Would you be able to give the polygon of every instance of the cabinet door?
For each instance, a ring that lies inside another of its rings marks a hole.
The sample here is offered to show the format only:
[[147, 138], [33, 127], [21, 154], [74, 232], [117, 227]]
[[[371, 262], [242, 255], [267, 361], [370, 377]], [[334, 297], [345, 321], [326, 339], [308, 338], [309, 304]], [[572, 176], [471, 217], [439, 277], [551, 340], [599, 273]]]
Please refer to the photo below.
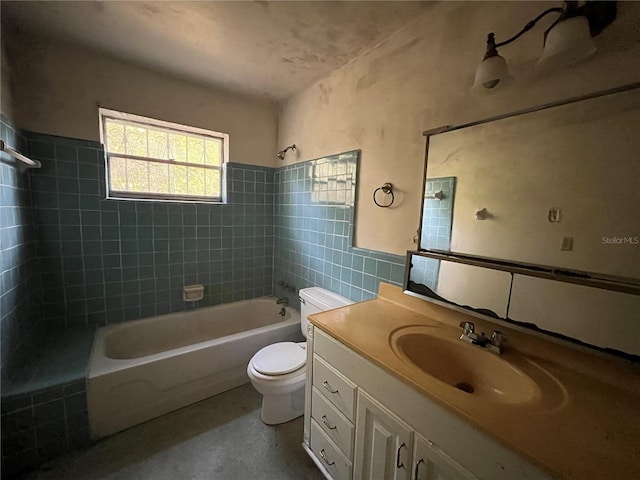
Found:
[[415, 445], [413, 457], [413, 467], [412, 480], [477, 480], [477, 478], [439, 449], [431, 442], [417, 433], [414, 433], [414, 439]]
[[412, 463], [411, 456], [413, 448], [413, 433], [409, 426], [403, 422], [387, 409], [361, 390], [359, 390], [356, 423], [356, 436], [354, 466], [354, 478], [370, 480], [409, 480], [410, 476]]

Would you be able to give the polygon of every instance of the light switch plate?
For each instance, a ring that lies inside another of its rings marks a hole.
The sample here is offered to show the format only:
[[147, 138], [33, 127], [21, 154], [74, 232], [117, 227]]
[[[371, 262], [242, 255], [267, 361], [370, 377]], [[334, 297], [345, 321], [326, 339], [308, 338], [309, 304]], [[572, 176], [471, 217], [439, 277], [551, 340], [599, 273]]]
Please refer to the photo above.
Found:
[[560, 222], [560, 217], [561, 209], [557, 208], [550, 208], [548, 212], [548, 221], [554, 223]]
[[572, 251], [573, 249], [573, 237], [563, 237], [561, 245], [561, 250], [566, 251]]

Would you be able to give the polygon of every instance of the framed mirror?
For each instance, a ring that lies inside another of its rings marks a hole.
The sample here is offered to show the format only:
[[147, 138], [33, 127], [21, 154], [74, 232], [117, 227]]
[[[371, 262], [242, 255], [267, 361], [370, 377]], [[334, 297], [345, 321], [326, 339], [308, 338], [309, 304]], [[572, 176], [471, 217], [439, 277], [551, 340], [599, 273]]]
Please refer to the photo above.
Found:
[[559, 102], [459, 126], [427, 132], [426, 173], [418, 251], [408, 253], [405, 290], [414, 295], [495, 318], [499, 318], [577, 342], [631, 356], [640, 356], [640, 137], [637, 133], [640, 120], [640, 83], [604, 92]]

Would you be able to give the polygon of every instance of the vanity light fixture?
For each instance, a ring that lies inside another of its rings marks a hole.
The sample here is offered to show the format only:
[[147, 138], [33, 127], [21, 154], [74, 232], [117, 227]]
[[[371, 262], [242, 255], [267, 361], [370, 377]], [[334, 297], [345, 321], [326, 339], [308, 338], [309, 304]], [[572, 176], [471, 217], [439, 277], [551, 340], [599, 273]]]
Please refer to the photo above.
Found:
[[514, 80], [509, 73], [505, 59], [499, 55], [497, 49], [513, 42], [536, 25], [539, 20], [551, 13], [560, 13], [559, 17], [544, 33], [544, 47], [542, 55], [535, 66], [545, 68], [571, 64], [586, 58], [595, 53], [596, 49], [592, 37], [597, 35], [616, 18], [617, 8], [617, 1], [565, 1], [563, 7], [555, 7], [547, 9], [525, 25], [522, 30], [507, 40], [496, 44], [494, 32], [488, 34], [486, 51], [483, 60], [477, 68], [472, 93], [481, 95], [495, 92], [508, 86]]

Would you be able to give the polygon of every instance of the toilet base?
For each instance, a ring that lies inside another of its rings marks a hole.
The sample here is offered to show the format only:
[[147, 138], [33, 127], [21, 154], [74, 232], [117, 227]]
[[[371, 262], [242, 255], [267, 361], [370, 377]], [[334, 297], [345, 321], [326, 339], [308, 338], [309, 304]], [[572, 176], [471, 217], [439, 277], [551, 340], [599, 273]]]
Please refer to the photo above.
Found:
[[282, 395], [263, 395], [263, 400], [262, 404], [261, 417], [262, 422], [268, 425], [275, 425], [287, 422], [304, 415], [304, 384], [301, 388], [291, 393]]

